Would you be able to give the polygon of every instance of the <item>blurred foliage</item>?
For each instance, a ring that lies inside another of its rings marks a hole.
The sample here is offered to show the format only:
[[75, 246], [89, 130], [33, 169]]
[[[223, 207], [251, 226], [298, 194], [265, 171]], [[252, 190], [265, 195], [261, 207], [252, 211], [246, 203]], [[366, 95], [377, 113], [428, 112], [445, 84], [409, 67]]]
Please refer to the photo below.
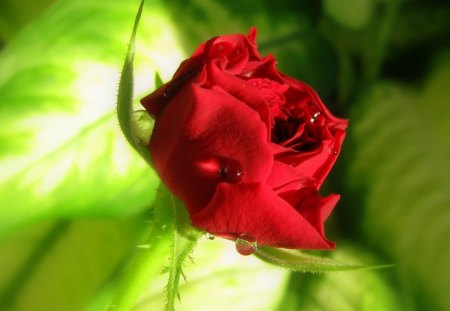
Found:
[[361, 220], [357, 225], [358, 231], [364, 233], [365, 241], [383, 250], [399, 264], [397, 271], [401, 279], [405, 278], [422, 309], [450, 309], [450, 302], [446, 294], [446, 285], [450, 277], [450, 270], [446, 266], [450, 258], [450, 252], [446, 240], [450, 233], [450, 203], [449, 182], [450, 170], [448, 164], [450, 157], [450, 146], [447, 142], [450, 131], [450, 111], [449, 106], [450, 92], [448, 86], [450, 79], [450, 53], [445, 52], [436, 59], [426, 80], [419, 86], [413, 88], [393, 82], [378, 82], [365, 91], [351, 111], [352, 121], [365, 116], [353, 124], [349, 143], [353, 145], [353, 153], [348, 155], [349, 188], [356, 192], [353, 197], [360, 196], [365, 207]]
[[[388, 277], [392, 270], [388, 269], [386, 270], [360, 271], [355, 271], [340, 273], [318, 274], [308, 274], [292, 273], [282, 301], [277, 310], [282, 311], [300, 310], [317, 311], [393, 311], [402, 310], [402, 303], [392, 284], [389, 282]], [[332, 258], [345, 262], [351, 261], [362, 264], [374, 263], [379, 261], [361, 247], [355, 248], [341, 243], [340, 247], [333, 253]]]
[[9, 41], [25, 26], [43, 11], [56, 0], [2, 0], [0, 4], [0, 44], [2, 45]]
[[[288, 273], [251, 258], [236, 255], [231, 244], [221, 241], [201, 241], [193, 254], [194, 263], [185, 265], [186, 281], [181, 280], [179, 310], [324, 310], [450, 310], [450, 297], [446, 292], [450, 275], [450, 248], [446, 240], [450, 233], [449, 161], [450, 157], [450, 4], [444, 0], [340, 0], [302, 1], [148, 0], [138, 32], [135, 65], [136, 99], [153, 88], [156, 70], [166, 81], [180, 63], [198, 44], [215, 35], [247, 32], [250, 26], [258, 26], [258, 44], [263, 54], [274, 53], [281, 70], [312, 85], [334, 113], [351, 119], [348, 139], [326, 189], [342, 194], [342, 200], [332, 216], [327, 230], [339, 247], [332, 257], [347, 262], [367, 264], [396, 263], [396, 268], [320, 275]], [[159, 181], [155, 174], [126, 143], [115, 116], [115, 100], [120, 71], [139, 1], [103, 0], [4, 0], [0, 5], [0, 123], [0, 310], [102, 310], [109, 304], [138, 245], [144, 241]], [[162, 292], [168, 274], [160, 274], [150, 285], [137, 304], [136, 310], [159, 310], [165, 305], [165, 297]]]

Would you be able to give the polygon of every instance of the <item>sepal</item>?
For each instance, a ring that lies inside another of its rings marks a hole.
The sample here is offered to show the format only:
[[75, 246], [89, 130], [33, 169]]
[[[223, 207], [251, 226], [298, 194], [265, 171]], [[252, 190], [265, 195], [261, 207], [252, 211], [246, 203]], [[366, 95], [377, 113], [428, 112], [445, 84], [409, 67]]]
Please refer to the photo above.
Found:
[[378, 265], [362, 265], [343, 263], [329, 258], [308, 254], [302, 251], [267, 247], [260, 247], [255, 251], [254, 255], [264, 261], [274, 265], [294, 271], [301, 272], [319, 273], [326, 272], [375, 269], [392, 267], [395, 266], [390, 264]]

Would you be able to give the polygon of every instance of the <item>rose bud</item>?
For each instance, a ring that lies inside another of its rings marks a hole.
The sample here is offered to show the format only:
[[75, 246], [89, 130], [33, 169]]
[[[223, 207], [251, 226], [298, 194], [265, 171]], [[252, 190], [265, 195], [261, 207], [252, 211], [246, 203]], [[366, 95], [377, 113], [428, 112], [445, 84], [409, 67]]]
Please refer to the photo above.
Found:
[[255, 44], [256, 31], [253, 27], [247, 36], [239, 34], [215, 37], [200, 45], [190, 58], [184, 61], [169, 82], [140, 101], [155, 120], [155, 127], [148, 145], [156, 170], [164, 183], [186, 206], [193, 226], [216, 236], [239, 241], [244, 236], [260, 245], [298, 249], [331, 249], [335, 244], [327, 240], [324, 234], [324, 223], [340, 197], [334, 194], [321, 198], [318, 190], [335, 162], [345, 135], [347, 120], [337, 118], [331, 114], [311, 87], [278, 71], [276, 67], [276, 61], [272, 55], [261, 57]]

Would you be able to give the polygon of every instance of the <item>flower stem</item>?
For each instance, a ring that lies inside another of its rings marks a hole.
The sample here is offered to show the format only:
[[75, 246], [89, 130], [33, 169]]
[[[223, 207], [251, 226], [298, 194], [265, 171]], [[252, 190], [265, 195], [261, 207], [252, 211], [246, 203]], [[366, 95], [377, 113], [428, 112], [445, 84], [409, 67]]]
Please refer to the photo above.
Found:
[[153, 277], [160, 272], [163, 264], [167, 261], [172, 241], [172, 234], [171, 230], [167, 230], [166, 226], [162, 224], [155, 224], [148, 236], [147, 241], [146, 248], [140, 248], [138, 254], [127, 272], [123, 281], [121, 282], [119, 290], [115, 298], [110, 306], [109, 310], [120, 311], [127, 311], [132, 309], [140, 295]]
[[170, 192], [161, 184], [156, 197], [154, 207], [154, 220], [144, 245], [139, 248], [134, 260], [131, 264], [122, 280], [120, 282], [119, 288], [113, 301], [108, 310], [121, 311], [128, 311], [132, 309], [137, 300], [156, 274], [160, 273], [163, 267], [167, 262], [173, 241], [173, 232], [175, 229], [175, 220], [173, 210], [170, 206], [172, 204]]

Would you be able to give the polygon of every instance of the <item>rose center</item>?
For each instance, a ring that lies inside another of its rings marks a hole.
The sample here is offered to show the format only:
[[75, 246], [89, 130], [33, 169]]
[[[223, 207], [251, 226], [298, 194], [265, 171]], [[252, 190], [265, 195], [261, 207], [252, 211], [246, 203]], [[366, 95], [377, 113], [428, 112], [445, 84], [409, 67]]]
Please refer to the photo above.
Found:
[[266, 78], [254, 78], [247, 81], [254, 86], [259, 89], [262, 96], [266, 101], [269, 107], [272, 117], [272, 121], [276, 117], [280, 116], [281, 111], [281, 107], [286, 103], [286, 99], [284, 93], [290, 88], [286, 85], [283, 85], [273, 80]]
[[271, 133], [271, 141], [282, 146], [298, 151], [310, 151], [319, 146], [322, 135], [322, 128], [323, 118], [319, 112], [311, 109], [307, 106], [303, 107], [299, 106], [293, 107], [291, 105], [290, 109], [283, 109], [285, 114], [287, 117], [283, 118], [279, 117], [275, 118]]

